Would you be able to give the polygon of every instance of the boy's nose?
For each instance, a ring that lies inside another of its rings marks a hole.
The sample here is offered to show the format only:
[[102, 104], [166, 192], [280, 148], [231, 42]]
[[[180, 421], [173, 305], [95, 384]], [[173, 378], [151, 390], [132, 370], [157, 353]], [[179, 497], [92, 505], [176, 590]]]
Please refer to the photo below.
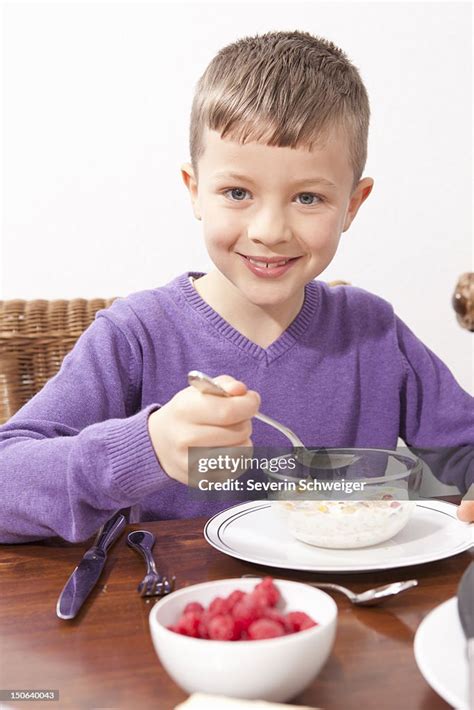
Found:
[[292, 238], [292, 232], [283, 214], [278, 210], [267, 209], [264, 211], [262, 210], [254, 216], [247, 229], [247, 236], [252, 241], [270, 246], [283, 242], [289, 242]]

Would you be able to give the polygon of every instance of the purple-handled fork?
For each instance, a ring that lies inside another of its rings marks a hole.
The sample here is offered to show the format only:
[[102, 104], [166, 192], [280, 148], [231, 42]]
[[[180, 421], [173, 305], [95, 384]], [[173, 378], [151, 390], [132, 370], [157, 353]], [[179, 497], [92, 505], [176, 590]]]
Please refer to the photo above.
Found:
[[147, 564], [147, 571], [145, 576], [136, 589], [142, 597], [159, 596], [163, 596], [173, 591], [175, 584], [175, 576], [170, 578], [158, 572], [151, 552], [156, 539], [152, 532], [141, 530], [130, 532], [127, 538], [128, 545], [140, 553], [144, 558]]

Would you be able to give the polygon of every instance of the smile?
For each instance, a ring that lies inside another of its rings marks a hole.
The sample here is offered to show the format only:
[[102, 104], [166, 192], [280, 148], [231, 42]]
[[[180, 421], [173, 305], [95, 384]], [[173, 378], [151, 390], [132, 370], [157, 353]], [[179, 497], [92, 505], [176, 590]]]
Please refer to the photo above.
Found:
[[247, 267], [257, 276], [272, 277], [277, 277], [282, 275], [287, 272], [300, 257], [256, 257], [239, 254]]
[[245, 257], [248, 261], [257, 266], [268, 268], [272, 269], [286, 264], [291, 260], [288, 259], [276, 262], [261, 261], [250, 257]]

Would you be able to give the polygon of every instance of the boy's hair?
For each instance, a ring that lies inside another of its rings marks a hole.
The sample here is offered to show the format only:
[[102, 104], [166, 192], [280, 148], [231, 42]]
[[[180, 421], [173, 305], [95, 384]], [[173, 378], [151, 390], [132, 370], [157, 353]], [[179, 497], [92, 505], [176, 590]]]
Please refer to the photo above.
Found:
[[348, 140], [351, 166], [354, 174], [353, 188], [360, 179], [366, 162], [368, 129], [370, 113], [367, 93], [358, 71], [343, 52], [330, 41], [299, 31], [285, 32], [279, 31], [243, 38], [221, 49], [208, 66], [197, 85], [192, 107], [190, 129], [190, 150], [192, 164], [197, 178], [198, 161], [204, 151], [203, 132], [206, 127], [239, 142], [259, 141], [271, 146], [305, 147], [309, 149], [323, 140], [329, 129], [340, 128]]

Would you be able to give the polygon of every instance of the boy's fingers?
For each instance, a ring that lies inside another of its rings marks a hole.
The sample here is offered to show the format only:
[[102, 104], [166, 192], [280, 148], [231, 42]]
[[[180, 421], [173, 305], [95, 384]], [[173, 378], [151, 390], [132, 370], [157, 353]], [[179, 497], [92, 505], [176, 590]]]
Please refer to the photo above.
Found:
[[472, 484], [466, 493], [457, 511], [457, 515], [460, 520], [464, 522], [474, 522], [474, 484]]
[[221, 375], [213, 379], [230, 394], [234, 396], [237, 395], [242, 395], [248, 392], [252, 396], [256, 399], [257, 407], [260, 407], [261, 398], [257, 391], [248, 390], [247, 386], [242, 382], [228, 375]]
[[202, 425], [189, 437], [182, 444], [183, 448], [194, 447], [207, 447], [211, 449], [217, 447], [243, 447], [248, 445], [252, 431], [251, 425], [247, 422], [223, 428], [210, 425]]
[[459, 508], [458, 507], [457, 515], [460, 521], [465, 522], [474, 522], [474, 502], [465, 502], [461, 504]]
[[221, 386], [228, 394], [233, 395], [241, 395], [245, 394], [247, 390], [247, 386], [242, 382], [236, 379], [229, 375], [220, 375], [217, 377], [213, 378], [215, 382]]
[[181, 406], [186, 419], [204, 424], [230, 426], [249, 419], [255, 415], [260, 405], [260, 398], [257, 392], [247, 389], [246, 384], [228, 375], [221, 375], [213, 379], [231, 396], [208, 394], [201, 395], [192, 387], [188, 388], [188, 393], [193, 395], [189, 398], [184, 399], [178, 395], [182, 399]]

